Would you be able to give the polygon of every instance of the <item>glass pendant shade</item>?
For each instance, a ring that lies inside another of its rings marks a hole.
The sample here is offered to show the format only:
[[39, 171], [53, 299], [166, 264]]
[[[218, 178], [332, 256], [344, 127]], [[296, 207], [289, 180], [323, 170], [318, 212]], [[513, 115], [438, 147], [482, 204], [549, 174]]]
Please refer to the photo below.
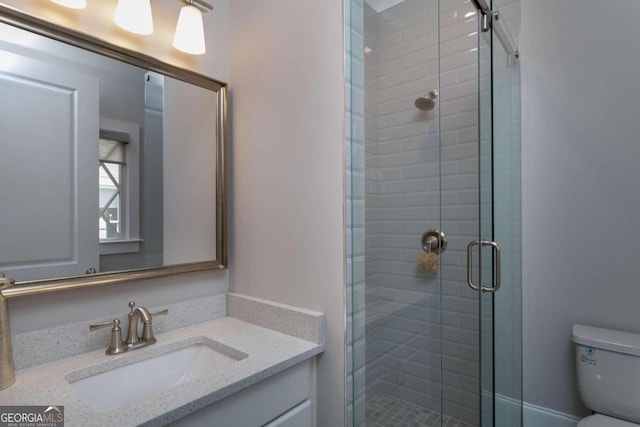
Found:
[[150, 0], [118, 0], [114, 16], [114, 22], [123, 29], [136, 34], [148, 35], [153, 33], [153, 24]]
[[74, 9], [82, 9], [86, 8], [87, 5], [86, 0], [51, 0], [52, 2], [60, 5], [66, 7]]
[[181, 9], [173, 41], [173, 46], [177, 49], [188, 54], [199, 55], [206, 53], [204, 31], [202, 13], [199, 9], [191, 5], [186, 5]]

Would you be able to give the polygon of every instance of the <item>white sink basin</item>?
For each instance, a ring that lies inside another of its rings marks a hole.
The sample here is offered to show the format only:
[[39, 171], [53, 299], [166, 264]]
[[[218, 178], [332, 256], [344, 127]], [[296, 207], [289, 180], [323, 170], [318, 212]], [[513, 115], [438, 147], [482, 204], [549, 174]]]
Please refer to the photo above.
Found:
[[[104, 371], [88, 376], [81, 372], [77, 372], [67, 375], [67, 380], [77, 393], [96, 411], [104, 412], [116, 409], [138, 399], [146, 397], [180, 383], [196, 378], [201, 378], [246, 358], [247, 354], [208, 339], [202, 338], [183, 347], [157, 356], [120, 366], [109, 368], [110, 362], [105, 363]], [[126, 355], [134, 356], [135, 351]]]

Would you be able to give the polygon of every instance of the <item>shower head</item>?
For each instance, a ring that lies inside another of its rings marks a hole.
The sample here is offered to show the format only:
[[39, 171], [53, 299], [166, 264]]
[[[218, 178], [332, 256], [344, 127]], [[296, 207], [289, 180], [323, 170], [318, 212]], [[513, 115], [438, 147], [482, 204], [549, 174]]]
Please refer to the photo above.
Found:
[[433, 89], [428, 93], [420, 97], [415, 100], [415, 105], [419, 110], [424, 111], [428, 111], [432, 110], [435, 106], [435, 100], [438, 96], [438, 89]]

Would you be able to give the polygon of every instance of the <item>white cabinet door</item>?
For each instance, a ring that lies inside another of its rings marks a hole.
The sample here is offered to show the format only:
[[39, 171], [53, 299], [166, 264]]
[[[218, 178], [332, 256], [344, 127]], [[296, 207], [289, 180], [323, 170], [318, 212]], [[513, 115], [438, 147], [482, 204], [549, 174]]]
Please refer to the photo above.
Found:
[[97, 79], [83, 74], [69, 71], [36, 59], [37, 53], [15, 52], [24, 50], [0, 39], [0, 170], [2, 174], [0, 181], [0, 271], [17, 280], [25, 280], [83, 274], [87, 268], [99, 269], [98, 218], [98, 171], [99, 105], [99, 87]]

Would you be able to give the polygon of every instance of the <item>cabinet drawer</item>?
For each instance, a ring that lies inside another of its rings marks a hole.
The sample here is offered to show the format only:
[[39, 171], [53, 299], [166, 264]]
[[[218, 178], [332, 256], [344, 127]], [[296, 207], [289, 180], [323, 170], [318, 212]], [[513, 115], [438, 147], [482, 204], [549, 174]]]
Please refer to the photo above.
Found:
[[310, 400], [306, 400], [271, 422], [265, 425], [264, 427], [312, 427], [312, 409]]

